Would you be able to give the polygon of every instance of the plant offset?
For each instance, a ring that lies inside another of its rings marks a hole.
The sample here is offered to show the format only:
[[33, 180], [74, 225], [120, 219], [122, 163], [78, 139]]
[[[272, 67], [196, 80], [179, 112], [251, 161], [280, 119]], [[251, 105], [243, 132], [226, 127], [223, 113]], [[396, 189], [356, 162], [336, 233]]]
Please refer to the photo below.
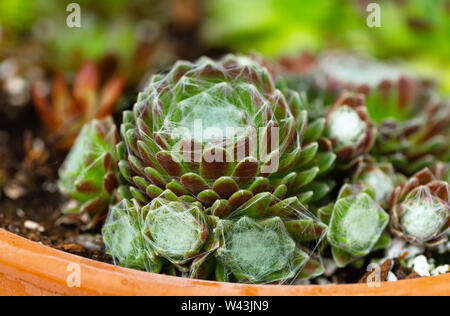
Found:
[[[130, 111], [124, 111], [119, 134], [111, 118], [92, 121], [84, 127], [60, 172], [60, 190], [78, 202], [65, 215], [68, 221], [84, 220], [91, 227], [100, 224], [109, 210], [102, 232], [107, 251], [118, 265], [146, 271], [200, 279], [245, 283], [300, 284], [332, 275], [330, 267], [366, 267], [370, 262], [381, 263], [388, 257], [393, 244], [403, 241], [403, 247], [421, 247], [437, 257], [448, 256], [448, 238], [450, 226], [449, 145], [450, 141], [449, 104], [439, 99], [431, 88], [408, 75], [378, 72], [377, 65], [366, 67], [363, 75], [342, 72], [336, 67], [309, 66], [307, 71], [285, 71], [283, 65], [241, 56], [230, 55], [218, 60], [202, 58], [195, 62], [177, 62], [168, 73], [154, 75]], [[396, 259], [406, 266], [404, 250]], [[362, 64], [354, 62], [354, 72]], [[378, 73], [371, 79], [370, 71]]]

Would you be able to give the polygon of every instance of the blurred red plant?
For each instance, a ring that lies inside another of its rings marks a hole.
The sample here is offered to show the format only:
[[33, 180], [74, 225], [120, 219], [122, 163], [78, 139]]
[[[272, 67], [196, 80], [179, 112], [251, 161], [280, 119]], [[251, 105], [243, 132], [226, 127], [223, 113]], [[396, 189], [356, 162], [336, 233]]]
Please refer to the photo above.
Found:
[[103, 118], [113, 113], [121, 96], [126, 84], [125, 76], [121, 75], [114, 75], [100, 88], [100, 75], [98, 65], [92, 62], [86, 62], [81, 68], [75, 76], [72, 91], [70, 89], [62, 72], [57, 72], [53, 80], [51, 96], [51, 101], [47, 96], [47, 87], [41, 82], [37, 82], [32, 85], [32, 96], [35, 108], [39, 115], [41, 120], [52, 137], [56, 138], [56, 146], [62, 150], [68, 150], [73, 144], [83, 125], [87, 122], [93, 119]]

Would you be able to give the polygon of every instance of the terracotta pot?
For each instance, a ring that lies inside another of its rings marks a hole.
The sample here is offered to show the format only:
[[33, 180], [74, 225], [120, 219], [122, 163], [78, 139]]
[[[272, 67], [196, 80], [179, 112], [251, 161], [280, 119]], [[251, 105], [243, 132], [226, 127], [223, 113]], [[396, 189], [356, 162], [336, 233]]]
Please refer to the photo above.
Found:
[[365, 284], [348, 285], [308, 286], [247, 285], [204, 281], [187, 279], [142, 272], [118, 267], [94, 261], [59, 251], [28, 240], [0, 229], [0, 295], [178, 295], [182, 296], [197, 295], [258, 295], [262, 296], [283, 295], [427, 295], [450, 295], [450, 274], [433, 277], [389, 283], [382, 283], [380, 287], [371, 288]]

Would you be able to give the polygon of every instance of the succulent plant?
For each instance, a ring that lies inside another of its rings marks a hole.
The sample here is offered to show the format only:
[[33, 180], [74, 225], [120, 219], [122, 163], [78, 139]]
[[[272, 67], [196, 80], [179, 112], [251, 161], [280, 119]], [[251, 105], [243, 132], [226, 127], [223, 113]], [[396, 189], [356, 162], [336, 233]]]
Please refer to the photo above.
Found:
[[59, 172], [60, 181], [59, 186], [60, 191], [69, 196], [76, 202], [76, 206], [65, 211], [69, 220], [75, 221], [84, 214], [88, 215], [89, 227], [96, 225], [106, 213], [109, 205], [113, 200], [115, 190], [119, 184], [119, 174], [117, 166], [117, 159], [115, 147], [118, 142], [118, 135], [114, 122], [110, 116], [101, 120], [94, 120], [84, 126], [71, 151], [64, 162]]
[[[363, 264], [367, 256], [392, 244], [389, 232], [410, 242], [431, 247], [447, 241], [450, 224], [448, 166], [444, 151], [425, 151], [434, 156], [433, 171], [425, 170], [408, 180], [399, 171], [399, 164], [380, 154], [374, 146], [377, 135], [377, 126], [384, 128], [389, 122], [382, 120], [378, 125], [370, 118], [365, 101], [373, 91], [358, 87], [342, 93], [326, 113], [323, 102], [313, 115], [309, 112], [314, 106], [287, 85], [275, 86], [271, 72], [258, 61], [246, 57], [229, 55], [218, 61], [202, 58], [193, 63], [180, 61], [168, 72], [153, 76], [131, 111], [124, 111], [119, 140], [112, 118], [95, 120], [85, 126], [61, 170], [60, 189], [77, 201], [77, 206], [68, 213], [72, 218], [90, 215], [88, 221], [91, 227], [99, 222], [109, 205], [111, 210], [102, 232], [107, 249], [118, 265], [142, 270], [193, 278], [244, 283], [291, 283], [320, 276], [325, 271], [321, 256], [328, 254], [327, 245], [338, 268]], [[448, 143], [444, 118], [426, 130], [406, 130], [412, 120], [396, 121], [409, 140], [424, 144], [438, 134]], [[413, 146], [399, 147], [394, 154], [409, 153]], [[445, 109], [441, 102], [432, 116], [439, 117]], [[334, 185], [346, 181], [335, 198]], [[419, 156], [408, 155], [406, 162], [415, 164]], [[392, 216], [391, 230], [386, 230], [391, 217], [384, 209], [389, 209]], [[336, 159], [338, 168], [333, 169]]]
[[418, 95], [422, 90], [418, 88], [421, 84], [418, 80], [413, 78], [409, 73], [395, 65], [380, 62], [365, 57], [353, 55], [335, 53], [325, 55], [318, 61], [316, 73], [319, 78], [315, 81], [331, 96], [336, 98], [345, 91], [349, 91], [361, 93], [367, 96], [367, 102], [368, 110], [371, 115], [372, 119], [378, 123], [387, 118], [401, 120], [406, 116], [411, 115], [411, 107]]
[[172, 271], [169, 273], [199, 278], [208, 278], [212, 270], [204, 271], [196, 270], [195, 262], [196, 258], [202, 257], [210, 239], [213, 233], [215, 223], [214, 218], [203, 213], [203, 206], [198, 202], [188, 202], [180, 201], [171, 191], [166, 193], [154, 199], [147, 205], [143, 206], [135, 199], [129, 200], [125, 199], [117, 205], [113, 207], [103, 228], [102, 233], [108, 251], [119, 264], [123, 266], [158, 273], [164, 271]]
[[344, 267], [350, 263], [355, 261], [359, 258], [363, 257], [374, 251], [388, 247], [391, 241], [388, 235], [383, 233], [389, 222], [389, 216], [380, 206], [376, 201], [376, 199], [373, 189], [365, 189], [357, 185], [349, 185], [347, 184], [342, 187], [336, 202], [324, 207], [319, 210], [319, 218], [326, 223], [329, 223], [329, 228], [327, 236], [327, 240], [331, 244], [333, 257], [338, 267]]
[[450, 187], [448, 182], [437, 180], [430, 170], [424, 169], [413, 176], [406, 182], [396, 187], [391, 197], [390, 210], [392, 218], [392, 233], [414, 244], [424, 245], [430, 247], [435, 247], [447, 241], [450, 227]]
[[353, 91], [365, 95], [367, 111], [372, 121], [374, 121], [379, 131], [373, 152], [380, 160], [393, 163], [398, 170], [410, 175], [426, 167], [431, 168], [436, 161], [436, 157], [441, 159], [448, 155], [450, 128], [449, 120], [450, 112], [450, 104], [433, 95], [429, 82], [419, 80], [401, 69], [394, 66], [355, 56], [337, 55], [330, 55], [321, 59], [317, 70], [315, 83], [327, 91], [326, 95], [329, 100], [336, 98], [344, 91]]
[[327, 230], [327, 226], [315, 219], [303, 209], [297, 198], [291, 198], [289, 204], [282, 201], [270, 206], [272, 198], [269, 193], [262, 193], [258, 196], [258, 200], [247, 203], [227, 218], [218, 222], [215, 232], [216, 246], [215, 256], [217, 260], [216, 279], [222, 281], [234, 280], [239, 282], [252, 283], [263, 283], [284, 282], [295, 279], [309, 279], [321, 275], [324, 271], [321, 261], [306, 245], [312, 243], [315, 247], [319, 245]]
[[[221, 245], [218, 256], [221, 265], [225, 268], [229, 269], [231, 274], [239, 280], [245, 281], [253, 283], [263, 281], [275, 281], [293, 278], [297, 272], [296, 267], [300, 267], [304, 264], [308, 257], [301, 251], [296, 253], [296, 247], [295, 243], [288, 235], [281, 220], [277, 217], [262, 221], [258, 223], [252, 219], [244, 217], [234, 223], [232, 222], [221, 222], [217, 229], [222, 236]], [[218, 277], [225, 280], [228, 279], [228, 273], [224, 271]], [[264, 253], [263, 257], [260, 255]]]
[[102, 233], [105, 245], [109, 253], [113, 258], [116, 264], [129, 268], [140, 269], [151, 272], [160, 273], [163, 264], [162, 259], [157, 256], [151, 247], [146, 241], [142, 231], [142, 226], [143, 222], [140, 205], [135, 201], [131, 201], [124, 199], [116, 205], [112, 207], [105, 224]]
[[307, 128], [307, 113], [299, 108], [298, 94], [290, 94], [291, 105], [281, 92], [275, 88], [271, 77], [267, 70], [249, 58], [230, 55], [217, 62], [204, 57], [195, 63], [178, 62], [167, 75], [155, 75], [146, 90], [140, 94], [132, 112], [125, 111], [121, 132], [124, 142], [118, 146], [121, 174], [132, 184], [130, 191], [134, 198], [145, 204], [168, 188], [178, 196], [193, 196], [207, 208], [216, 203], [230, 210], [235, 210], [260, 192], [270, 192], [279, 199], [297, 196], [302, 203], [320, 200], [330, 191], [332, 185], [315, 180], [326, 172], [334, 163], [335, 155], [331, 152], [318, 152], [317, 140], [322, 133], [324, 126], [323, 120]]
[[441, 159], [448, 161], [449, 157], [450, 137], [450, 125], [449, 121], [450, 113], [450, 103], [443, 101], [436, 101], [430, 100], [421, 112], [414, 118], [404, 122], [388, 121], [380, 125], [379, 130], [379, 137], [373, 152], [378, 159], [392, 162], [398, 170], [408, 175], [411, 175], [425, 168], [431, 168]]
[[[136, 200], [126, 200], [114, 207], [103, 229], [103, 234], [108, 251], [121, 265], [156, 272], [161, 268], [161, 259], [165, 261], [163, 269], [174, 274], [194, 278], [253, 283], [280, 283], [300, 279], [312, 278], [322, 274], [324, 269], [320, 258], [314, 255], [312, 250], [308, 250], [309, 244], [318, 245], [328, 227], [307, 214], [305, 210], [295, 209], [302, 206], [295, 197], [291, 199], [294, 203], [286, 204], [283, 200], [271, 205], [273, 197], [270, 193], [261, 193], [257, 200], [245, 205], [222, 219], [214, 215], [199, 202], [190, 202], [179, 199], [173, 192], [167, 190], [144, 207]], [[261, 253], [264, 253], [264, 260], [261, 260]]]
[[351, 179], [352, 183], [360, 185], [362, 187], [372, 189], [375, 195], [375, 200], [383, 209], [387, 209], [389, 205], [391, 195], [397, 185], [404, 182], [405, 178], [403, 175], [396, 173], [391, 163], [377, 163], [372, 157], [368, 157], [361, 163]]
[[368, 153], [372, 148], [375, 142], [377, 131], [367, 112], [364, 99], [361, 95], [348, 93], [344, 92], [338, 99], [329, 111], [327, 118], [327, 125], [325, 135], [332, 141], [338, 160], [349, 167], [354, 165], [357, 161], [360, 162], [364, 155]]
[[[334, 164], [335, 154], [324, 151], [318, 152], [318, 141], [324, 131], [325, 119], [319, 120], [306, 127], [307, 113], [302, 110], [297, 94], [292, 93], [287, 96], [276, 90], [268, 71], [253, 60], [242, 57], [228, 56], [217, 62], [204, 58], [194, 63], [180, 62], [166, 75], [155, 75], [146, 91], [142, 92], [132, 112], [125, 112], [121, 132], [124, 141], [117, 146], [121, 174], [130, 183], [129, 192], [133, 199], [125, 203], [129, 211], [119, 213], [133, 216], [138, 208], [139, 228], [145, 241], [145, 247], [151, 247], [153, 255], [164, 259], [163, 271], [184, 276], [255, 283], [272, 283], [317, 276], [323, 272], [323, 265], [307, 246], [317, 246], [328, 228], [307, 213], [302, 203], [320, 200], [332, 189], [327, 184], [314, 180]], [[109, 251], [121, 264], [129, 265], [127, 257], [123, 255], [121, 248], [115, 249], [114, 242], [107, 241]], [[112, 240], [110, 225], [118, 220], [108, 221], [103, 230], [106, 240]], [[261, 138], [255, 150], [251, 146], [253, 133]], [[257, 254], [265, 251], [267, 260], [261, 261]], [[220, 134], [230, 127], [237, 129], [230, 134]], [[200, 134], [195, 129], [196, 120], [200, 120]], [[271, 136], [280, 129], [279, 141]], [[112, 210], [117, 213], [125, 204], [121, 204]], [[260, 160], [256, 159], [268, 149], [268, 154]], [[271, 143], [282, 142], [273, 149]], [[127, 253], [146, 253], [142, 250]], [[148, 270], [144, 264], [141, 269]]]
[[56, 139], [58, 147], [62, 149], [70, 149], [74, 142], [83, 125], [93, 119], [100, 119], [106, 117], [114, 112], [117, 102], [121, 95], [125, 85], [125, 80], [123, 76], [118, 75], [111, 78], [105, 83], [104, 87], [100, 90], [100, 76], [98, 68], [96, 64], [91, 62], [86, 62], [75, 77], [72, 92], [70, 92], [65, 79], [62, 73], [57, 73], [53, 79], [52, 100], [50, 104], [47, 98], [45, 85], [40, 82], [35, 83], [32, 88], [32, 94], [35, 107], [42, 121], [52, 136]]
[[[147, 243], [153, 248], [158, 255], [164, 258], [176, 266], [181, 272], [188, 272], [190, 267], [187, 263], [202, 254], [208, 239], [212, 234], [214, 226], [208, 224], [209, 217], [203, 213], [203, 206], [198, 202], [186, 203], [188, 202], [180, 202], [176, 196], [172, 193], [168, 193], [164, 198], [157, 198], [142, 208], [142, 213], [146, 215], [143, 227], [143, 232], [146, 238]], [[166, 199], [171, 197], [171, 200]]]

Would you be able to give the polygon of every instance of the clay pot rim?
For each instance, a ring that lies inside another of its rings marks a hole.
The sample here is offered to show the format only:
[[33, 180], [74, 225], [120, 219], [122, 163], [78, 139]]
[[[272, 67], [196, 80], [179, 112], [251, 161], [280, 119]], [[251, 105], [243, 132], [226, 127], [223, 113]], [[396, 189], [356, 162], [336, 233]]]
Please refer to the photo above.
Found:
[[[217, 296], [248, 295], [270, 296], [289, 295], [313, 296], [320, 295], [450, 295], [450, 274], [395, 282], [382, 282], [379, 287], [370, 287], [366, 284], [330, 285], [309, 285], [305, 286], [283, 285], [251, 285], [227, 283], [189, 279], [150, 273], [123, 268], [66, 253], [34, 242], [0, 229], [0, 295], [40, 295], [176, 295], [180, 296], [211, 295]], [[70, 287], [77, 279], [72, 276], [80, 271], [80, 287]]]

